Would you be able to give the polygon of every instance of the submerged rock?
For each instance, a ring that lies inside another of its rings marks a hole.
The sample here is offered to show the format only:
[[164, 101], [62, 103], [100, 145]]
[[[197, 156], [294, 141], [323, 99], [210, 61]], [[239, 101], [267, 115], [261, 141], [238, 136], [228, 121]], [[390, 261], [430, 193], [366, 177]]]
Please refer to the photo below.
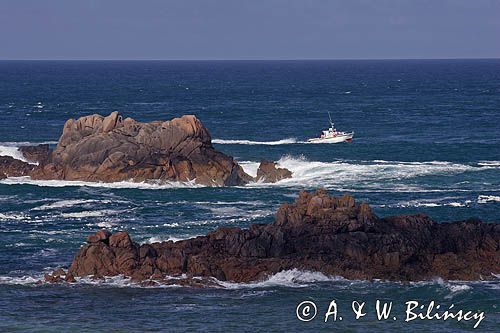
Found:
[[466, 280], [493, 279], [492, 273], [500, 273], [500, 224], [488, 223], [472, 220], [449, 223], [437, 223], [424, 214], [404, 215], [385, 218], [378, 218], [366, 203], [358, 204], [351, 196], [331, 197], [322, 189], [314, 193], [301, 192], [294, 203], [282, 205], [278, 210], [274, 224], [254, 224], [247, 229], [220, 227], [207, 235], [176, 242], [171, 241], [140, 245], [132, 241], [127, 233], [123, 231], [110, 235], [104, 230], [89, 238], [89, 243], [83, 246], [76, 255], [68, 271], [70, 277], [92, 276], [96, 277], [124, 275], [137, 281], [164, 280], [166, 276], [180, 275], [206, 277], [237, 282], [246, 282], [260, 279], [283, 270], [296, 269], [310, 270], [352, 279], [422, 280], [440, 277], [446, 279]]

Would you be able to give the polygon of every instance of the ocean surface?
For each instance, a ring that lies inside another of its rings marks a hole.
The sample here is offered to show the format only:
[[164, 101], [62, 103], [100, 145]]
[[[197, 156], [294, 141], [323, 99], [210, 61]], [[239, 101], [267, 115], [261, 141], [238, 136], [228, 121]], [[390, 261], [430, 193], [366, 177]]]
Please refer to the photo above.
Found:
[[[500, 326], [500, 280], [471, 282], [434, 280], [411, 283], [351, 281], [314, 272], [290, 270], [250, 284], [225, 283], [225, 287], [200, 289], [184, 287], [142, 288], [121, 277], [99, 283], [86, 278], [73, 285], [37, 284], [45, 272], [60, 266], [67, 267], [87, 235], [99, 229], [126, 230], [139, 243], [190, 238], [222, 226], [248, 227], [251, 223], [271, 223], [279, 204], [293, 201], [299, 191], [323, 187], [333, 194], [351, 193], [357, 200], [370, 202], [378, 216], [422, 212], [443, 223], [474, 217], [500, 223], [500, 60], [409, 60], [401, 61], [300, 61], [64, 62], [0, 61], [0, 154], [19, 157], [18, 146], [45, 142], [55, 146], [67, 119], [95, 113], [106, 115], [115, 110], [140, 121], [162, 120], [193, 113], [209, 128], [215, 148], [236, 158], [249, 173], [255, 173], [260, 158], [272, 159], [293, 172], [293, 178], [273, 184], [256, 183], [241, 187], [215, 188], [176, 183], [162, 184], [115, 183], [109, 184], [56, 181], [34, 181], [27, 178], [9, 178], [0, 182], [0, 332], [79, 332], [114, 331], [118, 332], [253, 331], [273, 332], [326, 331], [429, 331], [452, 332], [473, 330], [474, 321], [404, 320], [405, 301], [416, 300], [425, 305], [434, 300], [444, 308], [484, 311], [486, 317], [475, 330], [497, 332]], [[329, 110], [339, 130], [356, 132], [352, 144], [305, 144], [306, 140], [327, 127]], [[316, 302], [319, 315], [307, 323], [297, 320], [296, 306], [304, 300]], [[377, 321], [374, 309], [376, 299], [395, 302], [390, 320]], [[330, 301], [336, 300], [342, 320], [323, 322]], [[365, 301], [368, 314], [356, 321], [350, 307], [352, 301]]]

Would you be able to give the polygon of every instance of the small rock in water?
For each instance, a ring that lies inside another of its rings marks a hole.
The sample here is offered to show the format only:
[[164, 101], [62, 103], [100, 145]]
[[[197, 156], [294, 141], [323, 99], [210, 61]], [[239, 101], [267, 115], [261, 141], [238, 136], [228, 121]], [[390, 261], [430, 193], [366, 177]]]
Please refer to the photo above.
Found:
[[285, 168], [278, 168], [276, 162], [271, 162], [266, 160], [262, 160], [258, 168], [257, 173], [256, 180], [265, 182], [274, 183], [283, 179], [292, 178], [292, 172]]

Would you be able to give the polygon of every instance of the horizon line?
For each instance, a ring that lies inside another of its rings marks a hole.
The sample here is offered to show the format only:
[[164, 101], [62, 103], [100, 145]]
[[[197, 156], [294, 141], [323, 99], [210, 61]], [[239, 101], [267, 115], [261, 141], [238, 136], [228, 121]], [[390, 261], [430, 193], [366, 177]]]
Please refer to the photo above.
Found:
[[0, 58], [0, 61], [139, 61], [195, 61], [268, 61], [380, 61], [403, 60], [499, 60], [500, 57], [444, 57], [442, 58], [439, 57], [435, 58], [284, 58], [280, 59], [276, 58], [242, 59], [206, 58], [182, 59], [178, 58], [168, 59], [145, 58], [139, 59], [132, 59], [94, 58], [87, 59], [83, 58], [47, 59], [28, 58], [18, 59], [6, 59]]

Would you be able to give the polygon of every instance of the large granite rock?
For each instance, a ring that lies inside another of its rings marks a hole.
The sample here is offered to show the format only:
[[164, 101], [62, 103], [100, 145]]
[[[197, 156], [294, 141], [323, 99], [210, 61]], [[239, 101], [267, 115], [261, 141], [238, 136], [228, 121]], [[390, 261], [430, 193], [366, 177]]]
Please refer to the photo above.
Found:
[[[384, 218], [377, 218], [366, 203], [357, 204], [351, 196], [331, 197], [323, 189], [313, 193], [302, 192], [293, 204], [283, 204], [277, 211], [275, 223], [266, 225], [251, 225], [249, 229], [221, 227], [207, 235], [177, 242], [166, 242], [140, 245], [132, 241], [127, 232], [122, 231], [112, 234], [103, 230], [89, 237], [88, 243], [79, 250], [68, 271], [66, 280], [71, 281], [76, 277], [89, 276], [99, 277], [123, 274], [139, 281], [170, 281], [165, 277], [185, 274], [189, 276], [214, 277], [220, 280], [243, 282], [258, 280], [277, 272], [294, 268], [321, 272], [353, 279], [422, 280], [438, 277], [463, 280], [493, 279], [492, 273], [500, 273], [500, 224], [488, 223], [472, 220], [449, 223], [437, 223], [425, 215], [406, 215]], [[46, 277], [48, 281], [59, 279], [57, 274]]]
[[31, 177], [37, 179], [56, 179], [111, 182], [128, 180], [143, 181], [152, 179], [159, 180], [191, 181], [206, 185], [240, 185], [252, 180], [231, 157], [217, 151], [211, 146], [211, 138], [207, 130], [195, 116], [188, 115], [168, 121], [155, 121], [148, 123], [142, 123], [130, 118], [123, 119], [119, 112], [114, 112], [106, 117], [94, 115], [67, 120], [57, 146], [51, 156], [50, 162], [32, 172]]
[[105, 117], [97, 114], [69, 120], [65, 123], [62, 134], [56, 148], [52, 151], [48, 145], [26, 146], [18, 148], [28, 163], [4, 156], [0, 162], [0, 174], [5, 177], [18, 176], [30, 176], [34, 179], [51, 180], [70, 180], [112, 182], [129, 180], [139, 182], [151, 180], [192, 182], [209, 186], [242, 185], [255, 180], [272, 182], [291, 177], [291, 172], [282, 168], [277, 168], [274, 162], [263, 161], [260, 166], [257, 179], [246, 174], [233, 158], [215, 150], [212, 145], [209, 132], [195, 116], [189, 115], [167, 121], [155, 121], [147, 123], [138, 122], [130, 118], [123, 119], [117, 111]]
[[16, 159], [10, 156], [0, 156], [0, 179], [8, 177], [15, 177], [26, 176], [30, 174], [34, 170], [36, 166]]

